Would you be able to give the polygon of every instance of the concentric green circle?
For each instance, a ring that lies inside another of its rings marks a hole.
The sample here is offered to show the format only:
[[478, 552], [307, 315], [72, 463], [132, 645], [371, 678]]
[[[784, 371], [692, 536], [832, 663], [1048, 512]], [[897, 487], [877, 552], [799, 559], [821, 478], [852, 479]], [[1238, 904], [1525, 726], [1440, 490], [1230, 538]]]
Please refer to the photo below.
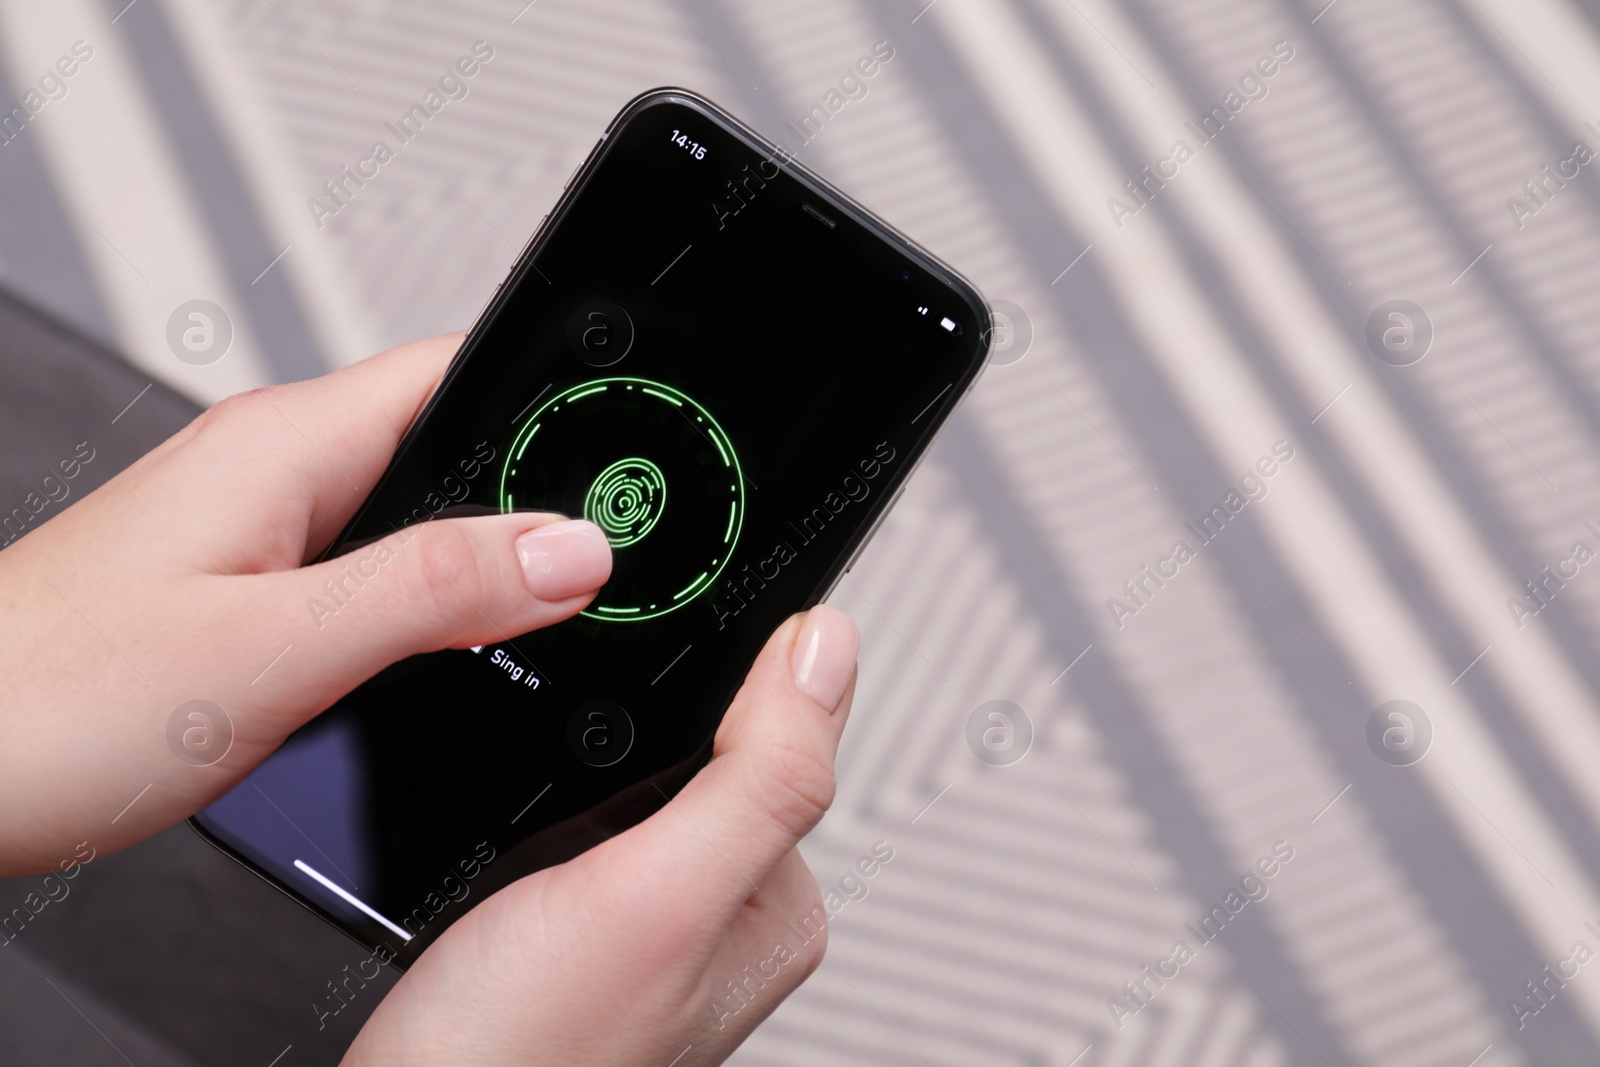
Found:
[[604, 530], [613, 549], [623, 548], [640, 540], [652, 530], [660, 519], [666, 505], [666, 485], [664, 476], [657, 465], [645, 458], [631, 457], [615, 462], [603, 470], [591, 485], [585, 497], [583, 517]]
[[[582, 516], [603, 528], [613, 549], [613, 575], [582, 615], [606, 622], [636, 622], [660, 617], [691, 603], [713, 589], [736, 548], [744, 524], [745, 490], [740, 461], [726, 432], [703, 405], [676, 388], [642, 377], [593, 378], [567, 387], [541, 404], [521, 425], [508, 446], [500, 481], [499, 503], [503, 512], [535, 509]], [[669, 483], [673, 505], [666, 508]]]

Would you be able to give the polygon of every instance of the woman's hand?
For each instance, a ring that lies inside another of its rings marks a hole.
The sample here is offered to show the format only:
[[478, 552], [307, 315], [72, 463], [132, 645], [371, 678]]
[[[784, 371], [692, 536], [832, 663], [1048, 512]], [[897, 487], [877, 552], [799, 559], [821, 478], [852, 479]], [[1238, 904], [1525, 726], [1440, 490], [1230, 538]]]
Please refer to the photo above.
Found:
[[377, 1008], [343, 1061], [346, 1067], [470, 1064], [480, 1067], [575, 1064], [591, 1067], [684, 1067], [719, 1063], [821, 962], [828, 920], [815, 882], [795, 847], [833, 800], [833, 759], [853, 695], [857, 634], [847, 615], [822, 605], [782, 626], [763, 650], [717, 733], [713, 759], [675, 799], [646, 821], [563, 865], [524, 878], [485, 900], [429, 947]]
[[[329, 544], [373, 486], [462, 340], [459, 334], [401, 347], [321, 379], [246, 393], [223, 401], [91, 495], [0, 554], [0, 674], [7, 688], [0, 709], [0, 876], [47, 869], [73, 857], [78, 842], [104, 853], [137, 841], [195, 812], [238, 782], [297, 728], [383, 667], [414, 653], [493, 642], [565, 619], [583, 608], [610, 574], [611, 556], [604, 534], [591, 524], [529, 513], [420, 523], [358, 553], [376, 573], [358, 585], [341, 575], [346, 559], [303, 567]], [[213, 765], [203, 765], [226, 741], [226, 723], [192, 719], [179, 708], [197, 699], [220, 707], [231, 723], [231, 748]], [[331, 612], [326, 581], [342, 589]]]
[[[297, 728], [383, 667], [414, 653], [494, 642], [571, 617], [610, 575], [610, 548], [597, 526], [549, 515], [518, 514], [421, 522], [346, 557], [307, 567], [346, 523], [377, 480], [462, 339], [457, 335], [402, 347], [319, 380], [246, 393], [221, 403], [87, 498], [0, 554], [0, 673], [8, 688], [0, 713], [0, 875], [48, 869], [73, 858], [81, 841], [101, 853], [128, 845], [193, 813], [237, 783]], [[794, 848], [832, 802], [834, 755], [853, 691], [857, 633], [847, 616], [825, 605], [787, 622], [766, 646], [718, 732], [712, 761], [654, 817], [567, 863], [521, 880], [483, 901], [426, 950], [368, 1022], [346, 1060], [353, 1064], [697, 1064], [721, 1062], [821, 961], [827, 922], [815, 882]], [[215, 763], [216, 732], [203, 737], [198, 760], [184, 731], [206, 730], [183, 709], [204, 700], [225, 712], [232, 738]]]

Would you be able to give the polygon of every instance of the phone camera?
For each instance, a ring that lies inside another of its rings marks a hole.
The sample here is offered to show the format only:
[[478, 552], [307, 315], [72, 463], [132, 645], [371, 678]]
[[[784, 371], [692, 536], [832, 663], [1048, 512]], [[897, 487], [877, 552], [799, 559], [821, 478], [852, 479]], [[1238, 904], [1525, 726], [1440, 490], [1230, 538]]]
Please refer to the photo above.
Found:
[[593, 367], [608, 367], [614, 365], [627, 355], [634, 340], [635, 333], [631, 318], [622, 306], [610, 301], [597, 299], [580, 304], [569, 318], [566, 332], [569, 348], [581, 360]]

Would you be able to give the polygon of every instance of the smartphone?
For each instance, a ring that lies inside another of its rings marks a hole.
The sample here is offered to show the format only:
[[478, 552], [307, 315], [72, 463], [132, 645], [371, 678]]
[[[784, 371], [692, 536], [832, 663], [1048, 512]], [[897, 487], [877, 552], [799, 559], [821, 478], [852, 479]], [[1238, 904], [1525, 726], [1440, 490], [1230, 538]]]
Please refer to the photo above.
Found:
[[765, 640], [784, 619], [825, 599], [853, 562], [987, 359], [990, 319], [973, 285], [710, 101], [678, 88], [641, 94], [612, 121], [483, 311], [379, 483], [325, 555], [353, 561], [307, 611], [323, 627], [369, 582], [381, 582], [384, 552], [404, 552], [408, 526], [453, 516], [535, 509], [591, 519], [605, 530], [614, 552], [613, 575], [585, 611], [560, 625], [477, 648], [416, 655], [380, 672], [305, 727], [192, 823], [210, 840], [345, 932], [402, 967], [481, 898], [524, 875], [565, 861], [659, 810], [709, 758], [714, 731]]

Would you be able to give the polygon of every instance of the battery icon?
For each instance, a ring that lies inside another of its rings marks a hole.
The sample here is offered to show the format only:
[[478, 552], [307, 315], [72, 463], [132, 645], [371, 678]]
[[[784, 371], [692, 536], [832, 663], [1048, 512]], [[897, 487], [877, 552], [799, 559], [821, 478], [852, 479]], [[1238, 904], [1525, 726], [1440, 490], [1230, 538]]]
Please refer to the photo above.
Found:
[[948, 317], [942, 317], [939, 324], [948, 332], [954, 334], [958, 332], [958, 325], [955, 321]]

